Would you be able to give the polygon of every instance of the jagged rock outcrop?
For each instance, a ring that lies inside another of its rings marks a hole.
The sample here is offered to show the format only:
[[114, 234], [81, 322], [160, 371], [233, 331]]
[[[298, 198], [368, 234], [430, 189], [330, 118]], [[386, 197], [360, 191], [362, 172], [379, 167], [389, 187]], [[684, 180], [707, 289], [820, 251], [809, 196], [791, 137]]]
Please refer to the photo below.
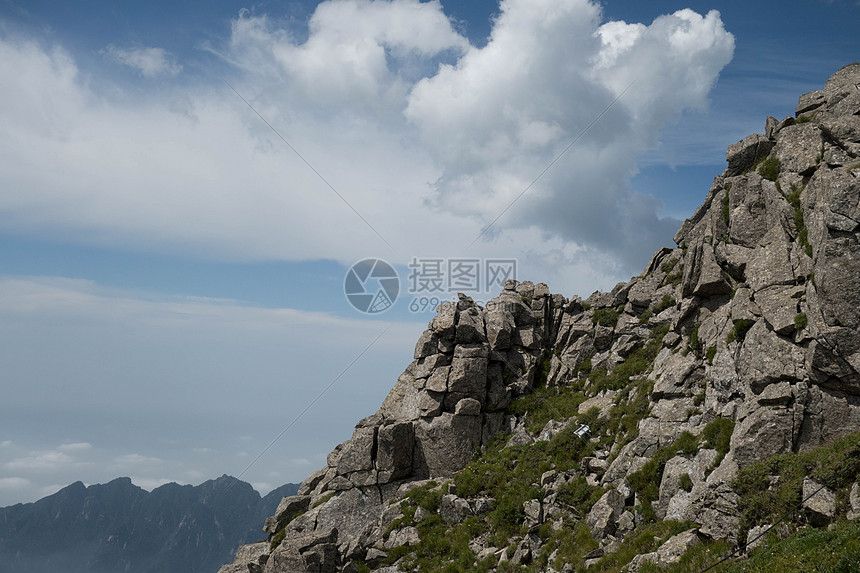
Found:
[[[553, 441], [586, 418], [601, 424], [623, 414], [630, 422], [589, 437], [594, 452], [569, 471], [547, 471], [534, 486], [543, 493], [520, 507], [523, 523], [532, 529], [550, 521], [555, 531], [581, 519], [599, 545], [586, 564], [613, 550], [652, 510], [657, 518], [693, 521], [699, 525], [630, 565], [633, 571], [643, 562], [670, 563], [704, 538], [738, 541], [740, 512], [731, 482], [739, 470], [775, 454], [804, 451], [860, 429], [860, 64], [839, 69], [821, 90], [800, 96], [795, 118], [768, 118], [765, 131], [728, 147], [726, 171], [715, 178], [703, 204], [675, 235], [676, 249], [659, 249], [640, 276], [583, 300], [550, 293], [546, 285], [509, 281], [500, 295], [482, 308], [463, 295], [457, 302], [443, 304], [416, 345], [414, 357], [376, 414], [359, 422], [351, 439], [334, 449], [326, 466], [306, 479], [297, 498], [285, 499], [265, 529], [278, 540], [264, 565], [257, 554], [247, 568], [262, 566], [262, 571], [352, 571], [354, 558], [378, 570], [390, 550], [420, 542], [414, 525], [388, 530], [404, 515], [400, 499], [411, 490], [435, 478], [443, 519], [452, 524], [494, 508], [492, 498], [460, 497], [447, 482], [501, 431], [511, 433], [509, 447]], [[556, 417], [537, 431], [529, 428], [529, 413], [510, 406], [539, 386], [584, 396], [576, 417]], [[475, 558], [526, 563], [540, 553], [544, 540], [531, 533], [509, 539], [508, 549], [474, 539]], [[573, 487], [605, 489], [585, 513], [564, 502], [559, 492]], [[662, 461], [652, 490], [635, 482], [658, 458]], [[806, 508], [817, 521], [832, 513], [830, 505], [820, 503]]]

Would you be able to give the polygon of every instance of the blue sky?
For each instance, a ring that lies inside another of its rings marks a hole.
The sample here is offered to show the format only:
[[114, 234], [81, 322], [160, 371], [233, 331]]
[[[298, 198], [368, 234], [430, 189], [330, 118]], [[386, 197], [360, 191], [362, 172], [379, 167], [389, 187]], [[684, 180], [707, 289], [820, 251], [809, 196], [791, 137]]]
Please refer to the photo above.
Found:
[[[127, 474], [144, 487], [171, 481], [197, 483], [222, 473], [239, 474], [282, 429], [384, 331], [381, 337], [271, 450], [242, 476], [262, 490], [302, 478], [324, 463], [326, 452], [348, 436], [355, 421], [374, 411], [411, 357], [411, 348], [431, 313], [410, 313], [406, 291], [389, 312], [370, 316], [355, 312], [343, 294], [343, 278], [352, 262], [381, 256], [396, 266], [405, 285], [411, 258], [517, 259], [518, 279], [548, 282], [553, 292], [584, 296], [637, 274], [657, 247], [670, 244], [675, 228], [700, 204], [713, 177], [724, 168], [724, 147], [764, 127], [765, 116], [791, 116], [799, 94], [816, 89], [840, 66], [860, 59], [856, 30], [860, 7], [856, 1], [737, 2], [485, 1], [419, 3], [415, 0], [312, 2], [52, 2], [0, 1], [0, 130], [0, 354], [0, 505], [33, 500], [77, 479], [92, 483]], [[534, 178], [617, 97], [617, 101], [542, 178]], [[301, 159], [255, 114], [255, 109], [302, 155]], [[483, 301], [494, 292], [472, 293]]]

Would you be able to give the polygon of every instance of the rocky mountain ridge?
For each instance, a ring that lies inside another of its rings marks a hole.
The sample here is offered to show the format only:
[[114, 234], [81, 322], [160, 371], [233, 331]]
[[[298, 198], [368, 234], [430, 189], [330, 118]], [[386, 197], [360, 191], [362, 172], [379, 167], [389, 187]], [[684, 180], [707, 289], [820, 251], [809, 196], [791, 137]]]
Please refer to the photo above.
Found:
[[264, 537], [257, 524], [275, 509], [280, 499], [296, 492], [297, 484], [287, 484], [262, 497], [248, 484], [226, 476], [196, 486], [167, 484], [148, 492], [133, 484], [129, 478], [118, 478], [108, 483], [87, 486], [78, 481], [36, 502], [0, 508], [0, 573], [43, 573], [61, 571], [72, 573], [114, 573], [121, 571], [132, 573], [189, 573], [212, 570], [229, 557], [238, 543], [253, 542]]
[[[414, 357], [376, 414], [359, 421], [352, 437], [329, 454], [327, 466], [306, 478], [296, 496], [285, 498], [263, 527], [270, 541], [240, 548], [233, 563], [222, 567], [220, 573], [476, 570], [485, 571], [570, 571], [599, 566], [648, 524], [665, 525], [662, 544], [623, 563], [630, 571], [678, 561], [685, 552], [705, 542], [736, 546], [761, 528], [742, 501], [740, 484], [761, 461], [780, 454], [801, 454], [860, 431], [860, 64], [839, 69], [821, 90], [800, 96], [795, 118], [767, 118], [764, 134], [754, 134], [727, 148], [727, 169], [714, 180], [703, 204], [675, 235], [676, 249], [660, 248], [640, 276], [583, 300], [550, 293], [545, 284], [507, 282], [501, 294], [481, 308], [466, 296], [442, 305], [415, 347]], [[856, 468], [833, 483], [845, 491], [827, 491], [804, 507], [809, 523], [827, 524], [840, 513], [854, 519], [860, 514]], [[779, 488], [779, 475], [770, 475], [763, 489]], [[816, 487], [812, 477], [805, 476], [802, 491]]]

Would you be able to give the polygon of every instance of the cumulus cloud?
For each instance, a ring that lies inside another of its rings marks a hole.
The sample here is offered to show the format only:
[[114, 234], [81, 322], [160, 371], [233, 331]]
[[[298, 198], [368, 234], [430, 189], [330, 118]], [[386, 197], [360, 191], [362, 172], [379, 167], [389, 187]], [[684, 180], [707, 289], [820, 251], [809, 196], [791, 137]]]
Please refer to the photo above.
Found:
[[183, 67], [176, 62], [173, 54], [161, 48], [149, 47], [120, 48], [110, 44], [102, 51], [110, 60], [137, 70], [141, 75], [147, 78], [152, 78], [160, 76], [176, 76]]
[[[701, 15], [686, 9], [647, 23], [604, 22], [599, 5], [585, 0], [503, 0], [487, 45], [475, 48], [452, 25], [439, 3], [413, 0], [351, 0], [320, 3], [309, 21], [306, 38], [264, 17], [242, 13], [232, 22], [230, 41], [210, 48], [223, 57], [225, 77], [373, 227], [373, 231], [226, 86], [191, 83], [121, 100], [86, 83], [70, 53], [29, 40], [0, 38], [0, 121], [8, 128], [0, 146], [2, 228], [8, 232], [47, 233], [74, 241], [230, 260], [301, 260], [327, 258], [349, 263], [376, 254], [403, 263], [415, 256], [527, 257], [528, 278], [554, 278], [566, 291], [605, 287], [638, 271], [655, 247], [668, 242], [679, 221], [659, 219], [660, 201], [631, 191], [627, 182], [636, 170], [636, 158], [657, 143], [661, 129], [685, 110], [705, 106], [709, 89], [732, 55], [733, 41], [716, 12]], [[491, 240], [465, 247], [630, 83], [631, 90], [497, 223]], [[393, 253], [375, 236], [378, 232], [395, 248]]]
[[405, 115], [420, 128], [423, 140], [443, 170], [432, 201], [436, 208], [489, 221], [500, 214], [567, 145], [580, 136], [614, 99], [625, 93], [614, 107], [595, 124], [500, 223], [508, 228], [532, 225], [572, 241], [640, 261], [675, 229], [679, 221], [658, 219], [659, 201], [630, 191], [628, 182], [636, 170], [636, 156], [655, 144], [662, 128], [687, 109], [703, 107], [720, 70], [731, 60], [734, 44], [715, 10], [704, 17], [688, 9], [657, 18], [650, 25], [610, 22], [600, 25], [600, 7], [584, 1], [505, 0], [488, 45], [470, 50], [456, 65], [444, 66], [437, 75], [421, 80], [412, 91]]

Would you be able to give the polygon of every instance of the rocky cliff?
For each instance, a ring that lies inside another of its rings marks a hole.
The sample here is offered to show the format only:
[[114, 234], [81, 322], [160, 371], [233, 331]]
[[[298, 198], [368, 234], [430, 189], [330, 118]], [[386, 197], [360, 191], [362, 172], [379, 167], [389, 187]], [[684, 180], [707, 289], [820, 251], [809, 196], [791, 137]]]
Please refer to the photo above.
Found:
[[[669, 563], [703, 542], [717, 549], [740, 545], [770, 514], [750, 512], [742, 484], [765, 476], [764, 493], [779, 487], [780, 476], [755, 464], [779, 454], [800, 455], [860, 431], [860, 64], [839, 69], [821, 90], [800, 96], [795, 118], [767, 118], [764, 134], [755, 134], [727, 148], [727, 169], [715, 179], [702, 205], [674, 236], [677, 247], [659, 249], [640, 276], [583, 300], [550, 293], [545, 284], [508, 282], [500, 295], [482, 308], [466, 297], [442, 305], [415, 347], [414, 357], [376, 414], [358, 422], [352, 437], [329, 454], [327, 466], [307, 477], [296, 496], [285, 498], [264, 527], [270, 542], [243, 547], [221, 573], [244, 572], [463, 570], [574, 570], [613, 559], [635, 571], [646, 562]], [[854, 518], [860, 511], [855, 470], [841, 473], [804, 509], [807, 522], [827, 523], [840, 512]], [[619, 548], [649, 526], [660, 544], [621, 559]], [[805, 493], [816, 476], [809, 462], [810, 475], [800, 475]], [[841, 451], [860, 452], [850, 438]]]

